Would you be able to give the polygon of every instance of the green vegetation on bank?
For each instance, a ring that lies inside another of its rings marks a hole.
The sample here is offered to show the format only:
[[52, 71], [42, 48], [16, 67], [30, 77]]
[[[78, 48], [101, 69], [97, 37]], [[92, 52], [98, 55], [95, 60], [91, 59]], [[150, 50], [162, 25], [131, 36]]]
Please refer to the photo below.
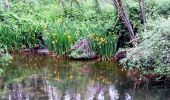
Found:
[[[145, 11], [146, 9], [147, 26], [145, 30], [138, 33], [139, 43], [138, 47], [129, 49], [127, 49], [127, 54], [126, 58], [125, 58], [120, 61], [125, 67], [132, 68], [136, 68], [142, 70], [146, 73], [153, 73], [170, 76], [170, 1], [168, 0], [145, 0], [146, 4]], [[148, 69], [152, 69], [153, 70], [148, 70]]]
[[60, 55], [63, 55], [67, 50], [71, 48], [72, 45], [80, 39], [87, 38], [89, 41], [92, 49], [100, 55], [111, 56], [114, 54], [116, 49], [117, 35], [113, 33], [114, 35], [110, 35], [106, 36], [107, 29], [112, 26], [115, 19], [116, 14], [111, 5], [110, 9], [106, 8], [101, 9], [103, 10], [99, 14], [95, 7], [95, 3], [91, 1], [87, 2], [83, 2], [80, 7], [74, 6], [68, 6], [69, 2], [66, 2], [67, 6], [62, 6], [59, 2], [53, 1], [54, 2], [40, 1], [29, 2], [25, 0], [23, 1], [16, 1], [11, 2], [9, 10], [5, 11], [1, 8], [0, 12], [0, 20], [1, 18], [0, 27], [0, 42], [5, 44], [10, 49], [30, 48], [40, 46], [46, 47], [50, 50], [55, 52]]

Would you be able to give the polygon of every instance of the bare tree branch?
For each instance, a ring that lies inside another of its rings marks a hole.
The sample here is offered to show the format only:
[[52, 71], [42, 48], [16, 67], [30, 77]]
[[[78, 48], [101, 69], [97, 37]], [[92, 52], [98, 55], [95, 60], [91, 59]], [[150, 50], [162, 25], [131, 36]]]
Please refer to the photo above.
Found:
[[140, 12], [140, 16], [141, 22], [144, 26], [144, 29], [146, 29], [146, 24], [145, 13], [145, 9], [144, 0], [139, 0]]
[[3, 0], [3, 2], [4, 10], [8, 10], [9, 8], [9, 4], [8, 0]]
[[59, 1], [64, 9], [65, 6], [65, 4], [64, 0], [59, 0]]
[[119, 17], [124, 23], [128, 30], [129, 31], [131, 40], [134, 47], [138, 46], [137, 45], [137, 38], [135, 34], [132, 26], [128, 17], [125, 12], [125, 8], [124, 5], [123, 0], [112, 0], [114, 4], [115, 8], [116, 7]]

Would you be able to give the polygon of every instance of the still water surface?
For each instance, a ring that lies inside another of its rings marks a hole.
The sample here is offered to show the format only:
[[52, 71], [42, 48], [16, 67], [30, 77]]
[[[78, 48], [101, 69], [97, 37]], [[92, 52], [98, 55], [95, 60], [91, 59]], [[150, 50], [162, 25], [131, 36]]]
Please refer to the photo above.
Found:
[[144, 84], [138, 88], [134, 90], [133, 86], [133, 82], [128, 79], [126, 75], [127, 73], [126, 71], [122, 71], [121, 67], [117, 63], [111, 62], [104, 62], [82, 61], [78, 61], [58, 60], [51, 57], [44, 56], [22, 55], [14, 54], [13, 56], [14, 58], [12, 62], [9, 67], [3, 68], [0, 79], [0, 100], [170, 100], [170, 89], [163, 87], [151, 87], [147, 88], [146, 84]]

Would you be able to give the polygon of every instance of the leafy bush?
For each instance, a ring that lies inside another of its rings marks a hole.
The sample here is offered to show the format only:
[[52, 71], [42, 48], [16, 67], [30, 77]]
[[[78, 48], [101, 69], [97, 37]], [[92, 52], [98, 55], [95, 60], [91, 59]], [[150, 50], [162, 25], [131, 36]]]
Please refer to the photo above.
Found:
[[145, 5], [146, 14], [148, 18], [156, 18], [157, 16], [161, 16], [168, 17], [168, 16], [170, 13], [170, 1], [168, 0], [146, 0], [145, 3], [146, 7]]
[[[35, 14], [33, 14], [33, 11], [38, 12], [40, 11], [40, 7], [37, 6], [39, 5], [36, 5], [32, 7], [29, 6], [32, 6], [28, 4], [23, 2], [18, 2], [16, 3], [11, 3], [10, 9], [7, 11], [5, 11], [1, 10], [0, 17], [1, 15], [0, 28], [0, 42], [8, 46], [9, 49], [17, 49], [23, 47], [25, 47], [30, 48], [35, 46], [39, 44], [40, 41], [36, 38], [38, 37], [37, 35], [43, 31], [43, 25], [42, 21], [39, 21], [37, 17], [39, 16]], [[39, 8], [34, 8], [37, 7]]]
[[140, 37], [142, 41], [140, 42], [138, 47], [127, 50], [127, 57], [125, 58], [120, 61], [124, 66], [132, 68], [146, 69], [149, 68], [154, 68], [154, 72], [161, 74], [166, 74], [170, 75], [170, 49], [169, 51], [170, 45], [170, 16], [168, 19], [164, 18], [159, 18], [156, 20], [148, 20], [148, 29], [145, 31], [141, 33], [141, 37]]

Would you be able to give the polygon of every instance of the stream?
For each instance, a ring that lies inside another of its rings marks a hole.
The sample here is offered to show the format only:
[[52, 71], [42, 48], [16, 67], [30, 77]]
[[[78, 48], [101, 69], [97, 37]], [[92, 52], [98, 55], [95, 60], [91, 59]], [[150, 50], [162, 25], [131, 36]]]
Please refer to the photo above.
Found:
[[86, 61], [76, 61], [60, 59], [57, 59], [54, 57], [43, 56], [29, 55], [13, 54], [13, 59], [12, 63], [8, 66], [2, 68], [0, 76], [0, 100], [170, 100], [170, 88], [162, 86], [155, 86], [149, 87], [145, 82], [138, 87], [134, 89], [134, 82], [127, 78], [127, 71], [123, 70], [121, 66], [115, 62], [108, 62]]

